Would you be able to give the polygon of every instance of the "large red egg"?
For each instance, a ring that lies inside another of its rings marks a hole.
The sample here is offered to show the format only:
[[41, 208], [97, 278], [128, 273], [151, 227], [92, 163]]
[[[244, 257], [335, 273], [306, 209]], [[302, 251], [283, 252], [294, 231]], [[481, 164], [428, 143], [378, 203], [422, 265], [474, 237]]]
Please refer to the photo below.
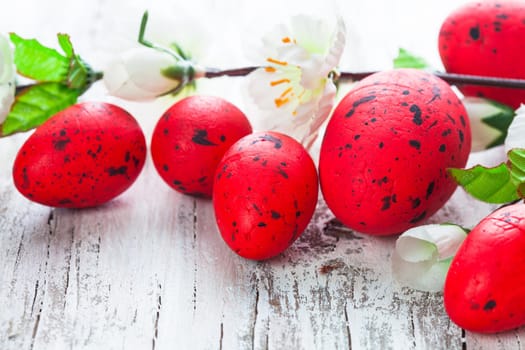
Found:
[[274, 257], [290, 246], [304, 231], [311, 219], [317, 203], [318, 193], [318, 180], [316, 168], [310, 156], [300, 143], [288, 136], [277, 132], [260, 132], [243, 137], [228, 150], [219, 164], [215, 179], [213, 191], [213, 202], [217, 224], [223, 239], [232, 250], [244, 258], [259, 260]]
[[251, 126], [245, 114], [231, 103], [221, 97], [196, 95], [180, 100], [167, 110], [159, 120], [153, 132], [151, 144], [151, 153], [154, 164], [161, 178], [172, 188], [185, 194], [211, 198], [213, 182], [213, 177], [218, 163], [228, 148], [240, 138], [252, 132]]
[[442, 207], [456, 189], [456, 184], [447, 173], [448, 167], [464, 167], [470, 151], [471, 141], [469, 122], [463, 105], [447, 83], [427, 72], [410, 69], [400, 69], [377, 73], [361, 81], [340, 102], [327, 126], [320, 152], [319, 173], [322, 192], [328, 206], [337, 218], [350, 228], [360, 232], [378, 235], [396, 234], [421, 223]]

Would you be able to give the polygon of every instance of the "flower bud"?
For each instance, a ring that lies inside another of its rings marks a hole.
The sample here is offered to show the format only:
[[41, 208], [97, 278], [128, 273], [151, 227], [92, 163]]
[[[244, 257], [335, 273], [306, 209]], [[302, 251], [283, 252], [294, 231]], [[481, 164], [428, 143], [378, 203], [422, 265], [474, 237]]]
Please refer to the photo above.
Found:
[[153, 99], [171, 92], [181, 87], [193, 78], [193, 68], [189, 62], [179, 60], [175, 57], [164, 51], [145, 47], [139, 47], [130, 50], [124, 53], [111, 62], [104, 72], [104, 82], [110, 94], [117, 97], [128, 100], [141, 101]]
[[8, 38], [0, 34], [0, 123], [3, 123], [9, 113], [15, 98], [15, 88], [16, 90], [15, 73], [16, 69], [13, 60], [13, 53]]

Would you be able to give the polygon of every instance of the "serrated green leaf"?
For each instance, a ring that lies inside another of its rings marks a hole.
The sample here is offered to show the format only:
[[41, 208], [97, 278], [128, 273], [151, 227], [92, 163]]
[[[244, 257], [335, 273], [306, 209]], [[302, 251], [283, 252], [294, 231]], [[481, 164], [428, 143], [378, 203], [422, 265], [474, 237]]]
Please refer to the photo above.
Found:
[[402, 48], [399, 48], [398, 55], [393, 61], [394, 68], [406, 68], [425, 69], [430, 67], [426, 60], [421, 57], [417, 56]]
[[25, 90], [17, 96], [11, 110], [2, 126], [2, 135], [7, 135], [18, 132], [30, 130], [40, 125], [53, 115], [75, 103], [81, 92], [79, 89], [71, 89], [62, 84], [51, 82], [33, 85]]
[[70, 40], [70, 36], [68, 34], [58, 33], [57, 36], [59, 44], [62, 49], [67, 57], [69, 58], [73, 56], [74, 54], [73, 46]]
[[511, 175], [513, 180], [516, 185], [525, 184], [525, 149], [513, 149], [508, 152], [508, 155], [510, 166]]
[[14, 33], [10, 33], [10, 38], [15, 46], [14, 55], [14, 61], [18, 72], [22, 75], [37, 81], [56, 82], [62, 82], [67, 78], [70, 60], [53, 49], [44, 46], [34, 39], [24, 39]]
[[450, 168], [449, 172], [457, 183], [463, 187], [471, 196], [488, 203], [507, 203], [515, 200], [519, 198], [517, 191], [517, 186], [513, 180], [510, 170], [504, 162], [496, 167], [490, 168], [479, 165], [469, 169]]

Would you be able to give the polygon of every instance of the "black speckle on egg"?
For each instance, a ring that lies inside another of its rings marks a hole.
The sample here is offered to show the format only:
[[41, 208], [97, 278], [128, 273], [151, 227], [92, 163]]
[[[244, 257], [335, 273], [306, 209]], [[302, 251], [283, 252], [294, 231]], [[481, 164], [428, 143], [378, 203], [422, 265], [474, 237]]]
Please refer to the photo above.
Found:
[[470, 28], [469, 33], [470, 38], [473, 40], [478, 40], [480, 37], [480, 30], [479, 25], [477, 25], [475, 26]]
[[495, 308], [496, 306], [496, 301], [492, 299], [490, 301], [489, 299], [483, 307], [484, 312], [485, 311], [489, 311]]
[[424, 197], [428, 200], [429, 198], [432, 194], [434, 190], [435, 184], [434, 180], [433, 182], [432, 180], [427, 187], [426, 193], [426, 197]]
[[208, 134], [206, 130], [198, 129], [196, 129], [194, 134], [191, 140], [195, 143], [200, 145], [207, 146], [216, 146], [216, 144], [208, 139]]
[[413, 123], [417, 125], [421, 125], [423, 123], [422, 114], [420, 107], [415, 104], [412, 104], [409, 109], [413, 114], [413, 120], [412, 118]]
[[384, 211], [390, 209], [391, 203], [391, 196], [386, 196], [382, 198], [382, 205], [381, 210]]
[[127, 166], [122, 166], [118, 167], [110, 167], [105, 171], [107, 172], [109, 176], [126, 175], [127, 173]]
[[420, 198], [413, 198], [412, 200], [411, 198], [412, 208], [413, 209], [418, 208], [421, 203], [421, 202]]
[[418, 150], [420, 149], [421, 145], [420, 141], [416, 140], [409, 140], [409, 145], [414, 148]]

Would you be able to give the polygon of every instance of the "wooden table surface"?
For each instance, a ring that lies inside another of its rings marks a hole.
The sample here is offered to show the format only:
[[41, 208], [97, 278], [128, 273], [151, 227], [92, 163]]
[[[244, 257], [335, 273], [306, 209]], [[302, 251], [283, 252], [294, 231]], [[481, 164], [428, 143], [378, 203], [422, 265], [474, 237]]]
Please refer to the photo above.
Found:
[[[399, 285], [392, 278], [390, 259], [396, 237], [377, 238], [350, 231], [339, 224], [321, 200], [311, 223], [300, 239], [286, 252], [274, 259], [262, 262], [244, 260], [232, 253], [222, 240], [216, 227], [211, 201], [182, 195], [171, 190], [158, 176], [149, 157], [141, 176], [130, 189], [112, 202], [97, 208], [79, 210], [55, 209], [29, 202], [16, 191], [11, 178], [12, 164], [17, 151], [30, 133], [0, 139], [0, 349], [379, 349], [521, 349], [525, 330], [521, 329], [497, 335], [480, 335], [462, 331], [449, 320], [443, 308], [442, 294], [418, 292]], [[135, 1], [36, 1], [21, 0], [0, 5], [0, 27], [3, 32], [14, 31], [24, 36], [36, 37], [53, 46], [56, 32], [69, 32], [79, 53], [92, 63], [102, 63], [109, 53], [118, 50], [119, 36], [135, 37], [140, 15], [147, 5], [177, 19], [177, 6], [167, 1], [147, 2]], [[388, 68], [397, 48], [403, 47], [419, 53], [438, 66], [435, 35], [441, 20], [459, 2], [450, 0], [421, 4], [416, 1], [377, 0], [364, 3], [337, 2], [348, 25], [348, 45], [342, 65], [345, 69], [362, 70]], [[185, 7], [197, 13], [203, 24], [218, 29], [213, 42], [222, 53], [210, 61], [216, 65], [243, 65], [235, 35], [253, 13], [266, 8], [266, 15], [316, 5], [302, 2], [284, 4], [274, 1], [249, 4], [240, 0], [223, 2], [201, 0]], [[476, 201], [460, 190], [429, 222], [450, 221], [472, 227], [494, 207]], [[151, 103], [129, 103], [107, 96], [103, 87], [98, 84], [81, 99], [111, 101], [124, 107], [137, 117], [149, 139], [156, 120], [173, 101], [164, 99]], [[202, 91], [220, 95], [250, 110], [242, 96], [242, 79], [218, 80], [202, 84]], [[499, 155], [497, 150], [474, 154], [470, 162], [491, 161]]]

